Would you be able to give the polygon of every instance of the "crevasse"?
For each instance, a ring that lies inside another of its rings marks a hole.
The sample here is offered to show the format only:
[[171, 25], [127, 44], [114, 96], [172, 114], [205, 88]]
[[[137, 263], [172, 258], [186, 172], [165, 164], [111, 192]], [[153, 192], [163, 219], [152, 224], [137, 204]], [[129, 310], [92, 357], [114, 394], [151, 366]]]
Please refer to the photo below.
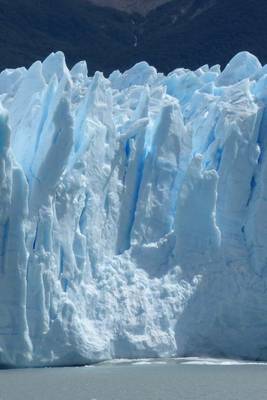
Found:
[[238, 53], [221, 73], [219, 66], [204, 66], [193, 72], [180, 68], [165, 76], [143, 62], [122, 74], [117, 70], [107, 79], [99, 72], [88, 78], [85, 62], [79, 62], [69, 72], [62, 52], [53, 53], [42, 63], [38, 61], [28, 69], [4, 70], [0, 76], [0, 364], [7, 366], [75, 365], [118, 357], [162, 357], [198, 355], [267, 359], [267, 229], [266, 140], [267, 68], [248, 52]]

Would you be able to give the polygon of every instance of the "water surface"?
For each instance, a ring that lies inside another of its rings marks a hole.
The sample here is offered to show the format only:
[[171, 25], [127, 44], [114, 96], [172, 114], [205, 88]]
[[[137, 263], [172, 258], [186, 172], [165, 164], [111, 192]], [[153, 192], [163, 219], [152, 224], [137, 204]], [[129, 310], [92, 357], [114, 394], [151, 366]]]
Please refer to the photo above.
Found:
[[96, 366], [75, 368], [55, 368], [16, 370], [0, 370], [0, 400], [114, 400], [259, 400], [267, 399], [267, 364], [245, 363], [240, 363], [233, 361], [228, 361], [192, 359], [177, 359], [156, 361], [150, 360], [128, 361], [127, 360], [101, 364]]

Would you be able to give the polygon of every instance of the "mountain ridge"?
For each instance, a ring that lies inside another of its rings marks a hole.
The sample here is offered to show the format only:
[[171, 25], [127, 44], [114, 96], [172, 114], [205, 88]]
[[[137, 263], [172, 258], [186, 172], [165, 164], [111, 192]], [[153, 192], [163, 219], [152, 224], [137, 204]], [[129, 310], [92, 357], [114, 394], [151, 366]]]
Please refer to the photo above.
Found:
[[134, 13], [138, 13], [142, 15], [146, 15], [147, 14], [152, 10], [168, 2], [172, 1], [174, 0], [145, 0], [147, 1], [139, 0], [86, 0], [93, 4], [97, 6], [110, 8], [114, 8], [128, 13], [130, 14]]

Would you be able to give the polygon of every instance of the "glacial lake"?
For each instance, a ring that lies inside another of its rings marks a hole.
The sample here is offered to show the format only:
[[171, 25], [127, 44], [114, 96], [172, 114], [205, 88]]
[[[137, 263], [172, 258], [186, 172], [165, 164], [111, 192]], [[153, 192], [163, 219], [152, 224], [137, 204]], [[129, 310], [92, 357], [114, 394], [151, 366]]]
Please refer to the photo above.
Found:
[[102, 363], [95, 366], [84, 367], [7, 370], [0, 370], [0, 400], [6, 400], [151, 400], [263, 400], [267, 398], [267, 363], [242, 363], [234, 361], [189, 358], [191, 359], [155, 360], [118, 361]]

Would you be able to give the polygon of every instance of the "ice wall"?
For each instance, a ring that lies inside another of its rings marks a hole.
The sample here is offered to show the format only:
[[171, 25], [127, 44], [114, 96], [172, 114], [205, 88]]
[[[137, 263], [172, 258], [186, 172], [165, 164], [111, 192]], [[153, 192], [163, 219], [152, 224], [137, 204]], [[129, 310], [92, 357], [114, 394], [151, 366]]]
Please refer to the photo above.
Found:
[[195, 71], [178, 69], [165, 76], [143, 62], [122, 74], [117, 70], [107, 79], [99, 72], [88, 78], [86, 63], [81, 61], [69, 72], [62, 52], [50, 55], [43, 63], [38, 61], [28, 69], [5, 70], [0, 75], [0, 278], [0, 364], [13, 366], [72, 365], [119, 357], [152, 357], [198, 355], [267, 359], [267, 183], [266, 133], [267, 127], [267, 69], [252, 55], [246, 52], [237, 54], [221, 73], [219, 66], [204, 66]]

